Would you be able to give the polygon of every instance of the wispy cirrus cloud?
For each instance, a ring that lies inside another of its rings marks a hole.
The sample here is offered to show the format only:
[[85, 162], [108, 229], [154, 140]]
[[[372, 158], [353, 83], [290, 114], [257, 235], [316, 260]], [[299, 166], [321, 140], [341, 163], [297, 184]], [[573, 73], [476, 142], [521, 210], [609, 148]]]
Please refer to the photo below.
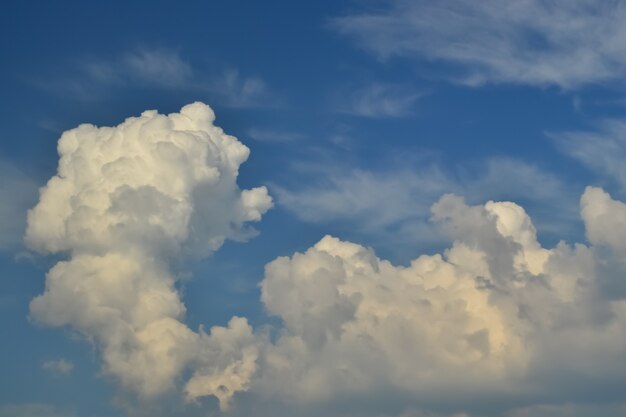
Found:
[[414, 88], [401, 85], [389, 84], [375, 82], [370, 84], [356, 89], [335, 99], [337, 103], [336, 107], [339, 112], [359, 116], [373, 118], [398, 118], [411, 116], [416, 102], [423, 94], [417, 92]]
[[257, 76], [243, 75], [239, 69], [227, 66], [220, 69], [210, 68], [192, 63], [176, 51], [165, 49], [139, 49], [106, 59], [100, 58], [85, 58], [77, 60], [71, 65], [66, 64], [61, 75], [43, 78], [36, 76], [31, 77], [30, 82], [40, 89], [82, 101], [97, 100], [110, 93], [111, 89], [150, 88], [188, 92], [201, 92], [211, 97], [212, 101], [218, 102], [224, 106], [237, 108], [260, 107], [273, 107], [280, 101], [263, 79]]
[[596, 128], [585, 131], [575, 131], [555, 133], [550, 133], [559, 149], [569, 156], [577, 160], [597, 174], [605, 181], [610, 181], [619, 187], [622, 192], [626, 192], [626, 166], [624, 162], [626, 158], [626, 120], [613, 119], [600, 122]]
[[410, 164], [405, 161], [391, 160], [382, 168], [365, 168], [343, 163], [330, 162], [318, 165], [301, 166], [295, 170], [307, 179], [304, 186], [290, 186], [286, 184], [274, 184], [271, 188], [280, 205], [303, 221], [318, 224], [344, 224], [359, 235], [377, 237], [379, 242], [388, 238], [395, 244], [413, 242], [428, 243], [442, 238], [434, 230], [429, 220], [431, 205], [444, 194], [451, 192], [465, 196], [471, 201], [479, 201], [491, 198], [519, 201], [537, 207], [536, 221], [545, 234], [560, 234], [579, 218], [576, 206], [579, 190], [539, 166], [516, 159], [495, 157], [484, 161], [481, 168], [460, 165], [454, 170], [447, 169], [444, 165], [428, 158]]
[[619, 0], [600, 2], [592, 0], [579, 0], [564, 2], [497, 0], [474, 1], [470, 0], [419, 1], [396, 0], [383, 3], [371, 11], [356, 12], [330, 20], [331, 27], [382, 59], [398, 56], [425, 62], [439, 62], [451, 65], [456, 71], [448, 76], [458, 82], [473, 85], [489, 83], [509, 83], [545, 86], [553, 85], [567, 89], [589, 84], [623, 79], [626, 72], [626, 24], [626, 2]]

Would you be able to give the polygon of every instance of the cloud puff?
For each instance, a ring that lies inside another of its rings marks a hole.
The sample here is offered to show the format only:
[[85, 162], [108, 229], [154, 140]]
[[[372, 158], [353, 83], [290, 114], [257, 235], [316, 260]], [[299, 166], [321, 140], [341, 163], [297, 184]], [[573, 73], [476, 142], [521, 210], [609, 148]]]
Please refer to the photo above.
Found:
[[439, 2], [395, 0], [369, 12], [357, 13], [333, 19], [330, 24], [336, 31], [354, 39], [357, 44], [384, 59], [394, 56], [409, 57], [423, 62], [438, 61], [460, 67], [465, 73], [456, 80], [469, 84], [498, 83], [504, 82], [537, 85], [554, 85], [566, 88], [572, 88], [591, 83], [622, 79], [626, 66], [626, 47], [623, 41], [626, 31], [623, 21], [626, 17], [626, 9], [624, 1], [599, 2], [591, 0], [579, 0], [557, 3], [538, 0], [520, 1], [498, 1], [444, 0]]
[[[599, 395], [608, 395], [608, 401], [620, 401], [626, 379], [626, 296], [606, 297], [601, 290], [609, 269], [621, 267], [626, 248], [626, 204], [615, 200], [599, 188], [588, 187], [581, 198], [581, 213], [591, 245], [558, 243], [554, 248], [545, 248], [538, 242], [535, 227], [523, 208], [515, 203], [490, 201], [483, 205], [469, 206], [460, 197], [445, 194], [432, 208], [432, 219], [454, 241], [451, 247], [440, 254], [418, 256], [407, 266], [399, 266], [377, 257], [371, 249], [327, 236], [305, 252], [279, 258], [268, 264], [262, 284], [262, 300], [268, 312], [280, 318], [283, 324], [275, 342], [264, 347], [263, 362], [251, 386], [254, 393], [296, 404], [327, 404], [349, 398], [385, 413], [385, 398], [391, 397], [406, 407], [416, 406], [427, 415], [439, 415], [436, 410], [473, 415], [528, 415], [538, 403], [555, 404], [571, 401], [592, 404]], [[491, 400], [491, 412], [479, 412]]]
[[57, 263], [47, 274], [45, 292], [30, 302], [30, 313], [37, 322], [53, 326], [70, 326], [94, 342], [102, 352], [104, 373], [114, 377], [126, 388], [147, 398], [156, 396], [171, 388], [182, 371], [193, 364], [195, 371], [188, 382], [187, 393], [189, 400], [204, 395], [216, 395], [224, 408], [234, 392], [246, 389], [248, 376], [254, 369], [255, 348], [250, 342], [251, 330], [244, 319], [233, 318], [227, 327], [213, 327], [209, 333], [192, 331], [184, 323], [185, 308], [176, 289], [176, 278], [168, 266], [171, 261], [184, 254], [204, 256], [218, 249], [226, 239], [245, 240], [256, 234], [246, 223], [258, 220], [273, 204], [264, 187], [241, 191], [236, 184], [239, 167], [249, 156], [248, 148], [213, 124], [215, 116], [209, 106], [195, 102], [168, 116], [150, 110], [115, 127], [97, 127], [85, 124], [64, 133], [58, 143], [59, 161], [58, 172], [41, 191], [39, 203], [29, 212], [25, 241], [32, 248], [45, 253], [65, 253], [69, 259]]

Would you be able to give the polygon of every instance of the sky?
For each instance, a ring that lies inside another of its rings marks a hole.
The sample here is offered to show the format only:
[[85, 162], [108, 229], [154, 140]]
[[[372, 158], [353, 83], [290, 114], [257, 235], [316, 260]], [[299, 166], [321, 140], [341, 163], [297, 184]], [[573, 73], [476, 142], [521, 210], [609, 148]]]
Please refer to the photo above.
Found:
[[291, 2], [238, 0], [215, 2], [40, 2], [6, 1], [0, 16], [0, 316], [0, 417], [284, 417], [539, 417], [626, 416], [626, 83], [626, 1], [390, 0]]

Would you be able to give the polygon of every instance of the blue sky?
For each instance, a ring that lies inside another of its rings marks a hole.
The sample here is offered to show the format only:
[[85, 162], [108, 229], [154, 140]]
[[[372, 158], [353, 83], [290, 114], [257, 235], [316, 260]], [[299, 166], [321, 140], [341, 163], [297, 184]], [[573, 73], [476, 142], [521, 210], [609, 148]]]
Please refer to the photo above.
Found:
[[[0, 112], [0, 272], [1, 370], [0, 417], [192, 416], [213, 415], [431, 417], [625, 415], [626, 299], [624, 256], [626, 252], [626, 86], [626, 2], [575, 0], [566, 5], [543, 1], [394, 0], [335, 2], [99, 2], [8, 2], [0, 18]], [[136, 305], [118, 306], [112, 283], [125, 261], [147, 273], [127, 273], [139, 298], [148, 289], [166, 298], [148, 311], [166, 310], [174, 341], [162, 358], [146, 341], [148, 325], [136, 323]], [[56, 148], [62, 134], [83, 124], [112, 127], [125, 144], [118, 149], [99, 147], [108, 133], [80, 130], [78, 144]], [[154, 119], [151, 136], [167, 138], [184, 150], [180, 164], [151, 148], [150, 135], [131, 133], [133, 124]], [[103, 320], [84, 321], [96, 304], [116, 311], [130, 335], [116, 346]], [[207, 176], [188, 177], [189, 166], [221, 172], [219, 182], [209, 186]], [[149, 113], [123, 127], [125, 119], [139, 116], [146, 110], [187, 115], [189, 124]], [[68, 192], [45, 185], [61, 165]], [[76, 207], [99, 204], [111, 200], [99, 215], [86, 215]], [[113, 262], [96, 283], [90, 262]], [[143, 361], [148, 356], [168, 370], [152, 376]], [[56, 265], [70, 265], [56, 285], [47, 273]], [[203, 105], [181, 108], [193, 102], [206, 103], [216, 115], [209, 123]], [[172, 138], [179, 133], [203, 145], [183, 145]], [[248, 161], [238, 160], [239, 141], [249, 149]], [[147, 163], [141, 170], [123, 161], [126, 156]], [[228, 325], [233, 315], [245, 319], [246, 325]], [[111, 172], [101, 160], [123, 162]], [[213, 125], [236, 138], [233, 146]], [[195, 161], [203, 151], [220, 157]], [[221, 397], [219, 385], [230, 387], [226, 400]], [[43, 302], [30, 304], [48, 288]], [[126, 366], [117, 360], [128, 353]]]

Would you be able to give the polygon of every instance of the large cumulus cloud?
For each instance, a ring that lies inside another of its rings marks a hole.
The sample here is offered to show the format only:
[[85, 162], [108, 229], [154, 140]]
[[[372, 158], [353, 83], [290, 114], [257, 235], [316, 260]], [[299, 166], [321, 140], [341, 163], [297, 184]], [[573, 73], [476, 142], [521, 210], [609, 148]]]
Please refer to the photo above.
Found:
[[[602, 289], [609, 276], [621, 267], [626, 248], [626, 206], [598, 188], [588, 187], [581, 199], [581, 211], [590, 245], [561, 243], [546, 249], [539, 243], [534, 225], [522, 207], [510, 202], [491, 202], [469, 207], [460, 197], [445, 194], [432, 208], [432, 220], [449, 235], [454, 244], [441, 254], [419, 256], [407, 266], [398, 266], [376, 256], [372, 249], [327, 236], [305, 252], [279, 258], [268, 264], [262, 286], [262, 299], [268, 311], [283, 320], [276, 342], [264, 348], [264, 360], [252, 388], [261, 395], [299, 404], [332, 403], [351, 397], [368, 409], [379, 407], [382, 413], [390, 395], [406, 405], [481, 415], [505, 415], [521, 405], [569, 401], [595, 402], [600, 394], [617, 402], [624, 390], [618, 387], [626, 381], [626, 300], [618, 295], [608, 299]], [[494, 405], [490, 411], [478, 411], [487, 404]]]
[[92, 340], [102, 351], [104, 372], [116, 378], [125, 387], [145, 397], [153, 397], [171, 388], [183, 370], [193, 364], [194, 371], [187, 385], [187, 396], [192, 399], [205, 395], [216, 395], [224, 408], [234, 392], [245, 389], [254, 367], [256, 351], [251, 329], [244, 318], [233, 318], [227, 327], [214, 327], [209, 334], [193, 331], [184, 324], [185, 307], [175, 286], [175, 277], [167, 264], [184, 254], [205, 255], [217, 250], [226, 239], [245, 240], [255, 234], [246, 222], [258, 221], [273, 204], [264, 187], [241, 191], [236, 183], [239, 167], [249, 156], [248, 148], [213, 124], [215, 114], [203, 103], [194, 103], [169, 116], [147, 111], [115, 127], [101, 127], [85, 124], [64, 133], [58, 143], [59, 160], [58, 173], [41, 189], [39, 203], [29, 213], [25, 240], [30, 247], [42, 252], [67, 254], [68, 259], [55, 265], [47, 275], [45, 292], [30, 303], [31, 316], [39, 322], [54, 326], [70, 326]]

